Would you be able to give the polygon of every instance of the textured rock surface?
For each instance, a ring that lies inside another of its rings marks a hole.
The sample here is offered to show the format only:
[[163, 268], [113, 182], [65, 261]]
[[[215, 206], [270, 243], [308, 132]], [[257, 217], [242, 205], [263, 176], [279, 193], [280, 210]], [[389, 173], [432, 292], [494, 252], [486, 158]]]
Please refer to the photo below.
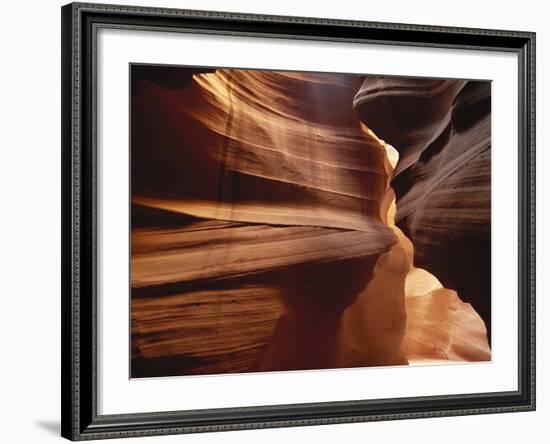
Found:
[[[401, 364], [442, 359], [468, 361], [488, 359], [489, 353], [482, 322], [470, 306], [461, 302], [456, 293], [441, 288], [428, 272], [411, 287], [410, 274], [419, 275], [412, 263], [413, 246], [394, 224], [395, 200], [390, 183], [399, 154], [379, 139], [359, 118], [352, 105], [364, 78], [357, 76], [306, 73], [166, 68], [134, 67], [132, 99], [132, 311], [132, 377]], [[474, 341], [461, 352], [456, 351], [461, 338]], [[436, 325], [433, 316], [439, 313], [445, 320]], [[418, 290], [407, 294], [407, 286]]]
[[[365, 348], [365, 344], [375, 343], [379, 349], [374, 355], [380, 362], [385, 343], [378, 341], [363, 341], [364, 336], [376, 338], [380, 329], [385, 328], [391, 331], [392, 325], [380, 325], [371, 329], [366, 314], [372, 312], [372, 316], [390, 308], [383, 305], [386, 300], [397, 297], [405, 299], [406, 327], [402, 340], [400, 352], [409, 364], [420, 364], [487, 361], [492, 358], [485, 325], [477, 312], [471, 305], [462, 301], [455, 291], [444, 288], [437, 278], [425, 270], [414, 266], [414, 247], [411, 242], [395, 224], [396, 207], [394, 190], [387, 191], [387, 198], [391, 200], [385, 221], [394, 231], [398, 240], [397, 244], [378, 260], [372, 281], [368, 284], [372, 294], [361, 295], [355, 304], [349, 307], [345, 324], [357, 333], [349, 342], [353, 345], [351, 349], [347, 346], [348, 354], [345, 359], [349, 364], [364, 363], [369, 354], [369, 350]], [[387, 155], [391, 170], [398, 165], [399, 153], [391, 146], [386, 144]]]
[[407, 333], [403, 340], [402, 351], [410, 363], [443, 362], [483, 361], [490, 360], [490, 350], [487, 338], [487, 331], [479, 316], [470, 304], [463, 302], [455, 291], [443, 288], [440, 282], [432, 275], [421, 269], [414, 269], [407, 275], [405, 291], [408, 322]]
[[[134, 375], [170, 374], [203, 372], [224, 371], [281, 370], [343, 366], [340, 341], [342, 313], [367, 286], [379, 255], [389, 250], [397, 238], [385, 222], [384, 200], [390, 179], [384, 145], [363, 127], [350, 105], [361, 81], [354, 76], [224, 70], [213, 73], [194, 74], [192, 85], [175, 89], [165, 86], [158, 77], [152, 82], [141, 80], [133, 95], [132, 182], [133, 222], [132, 243], [133, 331]], [[372, 321], [391, 323], [391, 331], [379, 332], [377, 342], [387, 335], [384, 360], [390, 363], [404, 362], [399, 350], [405, 323], [403, 297], [387, 300], [388, 310], [376, 314]], [[242, 311], [242, 318], [235, 318], [232, 304], [202, 305], [180, 304], [168, 314], [154, 309], [156, 300], [179, 301], [195, 296], [198, 288], [202, 297], [236, 301]], [[249, 325], [247, 314], [259, 311], [249, 293], [256, 291], [266, 316], [260, 324]], [[203, 350], [201, 335], [210, 332], [208, 350]], [[225, 328], [230, 324], [235, 329], [229, 336]], [[195, 336], [195, 342], [181, 338]]]
[[490, 297], [491, 293], [490, 230], [491, 226], [490, 157], [490, 136], [491, 82], [375, 77], [368, 76], [354, 100], [354, 106], [363, 121], [381, 138], [396, 147], [401, 156], [391, 184], [397, 195], [397, 224], [414, 245], [414, 265], [427, 269], [438, 278], [445, 287], [456, 290], [462, 299], [471, 303], [484, 320], [490, 333], [491, 311]]

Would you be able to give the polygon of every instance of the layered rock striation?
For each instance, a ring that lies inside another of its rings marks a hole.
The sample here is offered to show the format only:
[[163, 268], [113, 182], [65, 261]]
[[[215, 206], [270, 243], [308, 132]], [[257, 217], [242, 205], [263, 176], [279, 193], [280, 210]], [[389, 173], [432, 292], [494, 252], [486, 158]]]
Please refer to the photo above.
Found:
[[[406, 364], [410, 362], [486, 360], [490, 356], [484, 327], [475, 311], [428, 273], [418, 272], [419, 259], [432, 251], [405, 222], [416, 218], [415, 204], [427, 215], [421, 200], [406, 197], [412, 189], [430, 190], [431, 185], [421, 185], [426, 179], [397, 186], [397, 226], [393, 223], [396, 209], [394, 188], [401, 171], [421, 171], [413, 151], [419, 149], [419, 159], [426, 149], [408, 147], [407, 138], [386, 141], [396, 145], [398, 152], [377, 137], [380, 122], [370, 120], [375, 99], [366, 78], [349, 75], [218, 69], [134, 66], [132, 74], [132, 213], [131, 264], [132, 377]], [[431, 103], [431, 120], [446, 106], [453, 111], [466, 82], [450, 82], [439, 105]], [[417, 132], [415, 125], [404, 129], [422, 147], [420, 134], [429, 134], [429, 127]], [[440, 277], [427, 261], [425, 266], [447, 286], [444, 275]], [[477, 104], [463, 95], [462, 108]], [[414, 247], [398, 227], [413, 239]], [[444, 126], [444, 119], [432, 128]], [[419, 238], [420, 254], [415, 250]]]
[[381, 138], [396, 147], [400, 157], [391, 184], [397, 199], [396, 224], [414, 244], [414, 264], [431, 272], [446, 287], [456, 290], [463, 300], [471, 303], [484, 320], [490, 336], [491, 316], [491, 154], [491, 82], [479, 81], [378, 77], [367, 76], [354, 99], [354, 106], [363, 121]]
[[[176, 372], [173, 362], [182, 361], [184, 373], [226, 371], [279, 370], [334, 367], [342, 365], [340, 337], [342, 314], [370, 282], [378, 257], [396, 244], [396, 236], [383, 220], [381, 207], [390, 182], [383, 143], [364, 130], [350, 104], [360, 83], [354, 76], [230, 70], [218, 70], [213, 73], [194, 73], [191, 85], [174, 89], [158, 81], [140, 81], [133, 98], [132, 153], [132, 201], [134, 209], [132, 240], [132, 335], [135, 376]], [[405, 327], [404, 300], [389, 300], [389, 309], [373, 315], [372, 323], [385, 319], [392, 325], [384, 352], [388, 362], [404, 362], [400, 352], [400, 339]], [[182, 301], [194, 298], [198, 288], [205, 299], [218, 298], [235, 303], [179, 305], [173, 310], [153, 310], [156, 301]], [[258, 294], [265, 320], [253, 328], [248, 319], [260, 310], [250, 292]], [[201, 335], [209, 333], [211, 346], [205, 351]], [[232, 335], [224, 331], [226, 325], [234, 325]], [[241, 345], [245, 336], [255, 344]], [[236, 304], [243, 316], [232, 314]], [[196, 342], [181, 339], [196, 336]]]

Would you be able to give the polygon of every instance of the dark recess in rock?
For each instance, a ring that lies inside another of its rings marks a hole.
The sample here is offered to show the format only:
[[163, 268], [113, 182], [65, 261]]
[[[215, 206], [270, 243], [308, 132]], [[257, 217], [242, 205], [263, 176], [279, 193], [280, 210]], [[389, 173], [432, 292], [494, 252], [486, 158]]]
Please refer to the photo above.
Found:
[[368, 76], [354, 99], [354, 107], [363, 122], [379, 136], [399, 150], [400, 158], [391, 183], [396, 195], [397, 210], [396, 223], [411, 240], [415, 249], [414, 261], [417, 267], [425, 268], [439, 279], [445, 287], [457, 290], [464, 301], [471, 303], [487, 325], [489, 339], [491, 330], [491, 158], [490, 154], [491, 142], [491, 83], [486, 81], [437, 80], [431, 79], [375, 77]]

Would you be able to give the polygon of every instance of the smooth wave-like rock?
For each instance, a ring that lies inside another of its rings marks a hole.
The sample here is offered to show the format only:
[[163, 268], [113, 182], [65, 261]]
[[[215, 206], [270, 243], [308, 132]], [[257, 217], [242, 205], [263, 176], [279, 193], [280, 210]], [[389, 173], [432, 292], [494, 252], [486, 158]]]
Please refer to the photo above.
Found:
[[133, 102], [132, 189], [133, 202], [202, 217], [256, 223], [291, 225], [311, 225], [347, 229], [389, 231], [380, 223], [379, 202], [386, 190], [385, 154], [380, 142], [363, 131], [350, 105], [356, 90], [353, 77], [327, 74], [323, 75], [237, 70], [219, 70], [211, 74], [197, 74], [193, 86], [176, 90], [163, 88], [154, 83], [142, 84]]
[[[470, 304], [463, 302], [455, 291], [444, 288], [437, 278], [425, 270], [414, 266], [414, 245], [395, 224], [396, 206], [395, 195], [391, 187], [387, 192], [386, 201], [390, 202], [387, 208], [386, 222], [395, 232], [398, 242], [378, 259], [370, 282], [354, 303], [347, 308], [343, 315], [343, 326], [341, 335], [340, 360], [350, 366], [384, 365], [387, 361], [396, 363], [400, 357], [406, 364], [425, 364], [459, 362], [473, 362], [490, 360], [491, 353], [484, 322]], [[405, 329], [397, 328], [390, 322], [376, 322], [377, 314], [403, 306], [399, 304], [390, 305], [394, 299], [405, 301], [404, 310], [395, 314], [406, 318]], [[399, 153], [391, 146], [386, 144], [388, 171], [392, 172], [399, 160]], [[397, 350], [388, 345], [400, 340], [401, 347]]]
[[396, 223], [411, 240], [414, 245], [415, 265], [428, 270], [439, 279], [445, 287], [455, 289], [463, 300], [471, 303], [484, 320], [490, 336], [491, 316], [491, 195], [490, 191], [491, 175], [490, 137], [491, 83], [483, 81], [447, 80], [367, 76], [354, 101], [354, 106], [364, 123], [380, 137], [398, 149], [400, 158], [391, 183], [397, 197]]
[[[194, 73], [191, 85], [174, 89], [165, 87], [158, 78], [148, 82], [141, 76], [132, 103], [132, 195], [134, 228], [132, 232], [132, 296], [137, 308], [132, 311], [134, 376], [146, 376], [157, 373], [170, 374], [225, 371], [281, 370], [342, 367], [340, 338], [342, 314], [368, 285], [379, 256], [391, 249], [398, 239], [385, 221], [385, 199], [390, 178], [384, 145], [360, 123], [350, 104], [360, 83], [355, 76], [231, 70], [218, 70], [214, 73]], [[187, 293], [192, 300], [199, 288], [205, 298], [217, 296], [237, 301], [244, 311], [231, 336], [224, 332], [219, 315], [234, 317], [231, 304], [217, 304], [216, 316], [203, 305], [183, 305], [160, 317], [152, 316], [154, 301], [181, 301]], [[384, 352], [388, 363], [404, 362], [399, 350], [404, 324], [404, 300], [387, 300], [388, 310], [377, 314], [373, 322], [390, 322], [393, 327]], [[243, 345], [254, 336], [245, 313], [257, 311], [248, 295], [251, 287], [272, 301], [261, 306], [265, 311], [264, 337]], [[212, 347], [205, 355], [190, 343], [179, 337], [192, 334], [185, 319], [191, 316], [202, 327], [194, 330], [196, 337], [207, 334]], [[228, 367], [221, 364], [222, 356], [234, 362]], [[386, 334], [380, 330], [378, 341]]]
[[[394, 223], [396, 211], [395, 196], [390, 181], [407, 155], [380, 140], [362, 115], [356, 114], [363, 77], [350, 75], [165, 67], [159, 72], [148, 66], [134, 66], [132, 84], [132, 213], [131, 268], [132, 377], [285, 370], [404, 364], [412, 362], [485, 360], [490, 355], [482, 321], [470, 305], [462, 302], [455, 292], [433, 285], [434, 276], [418, 272], [413, 263], [414, 246]], [[460, 352], [460, 341], [473, 342]], [[434, 314], [441, 315], [441, 322], [435, 323]]]
[[470, 304], [463, 302], [455, 291], [444, 288], [440, 282], [432, 275], [422, 269], [415, 268], [408, 274], [405, 287], [408, 322], [407, 333], [404, 338], [401, 350], [410, 363], [428, 363], [489, 361], [491, 357], [487, 336], [487, 330], [479, 315]]

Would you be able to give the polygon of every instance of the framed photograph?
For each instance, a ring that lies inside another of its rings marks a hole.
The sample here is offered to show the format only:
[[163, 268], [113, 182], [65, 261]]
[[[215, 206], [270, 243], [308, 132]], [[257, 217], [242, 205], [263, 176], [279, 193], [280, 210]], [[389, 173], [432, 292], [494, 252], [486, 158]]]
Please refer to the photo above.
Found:
[[523, 411], [535, 409], [535, 34], [523, 32], [75, 3], [62, 7], [62, 436], [76, 440]]

